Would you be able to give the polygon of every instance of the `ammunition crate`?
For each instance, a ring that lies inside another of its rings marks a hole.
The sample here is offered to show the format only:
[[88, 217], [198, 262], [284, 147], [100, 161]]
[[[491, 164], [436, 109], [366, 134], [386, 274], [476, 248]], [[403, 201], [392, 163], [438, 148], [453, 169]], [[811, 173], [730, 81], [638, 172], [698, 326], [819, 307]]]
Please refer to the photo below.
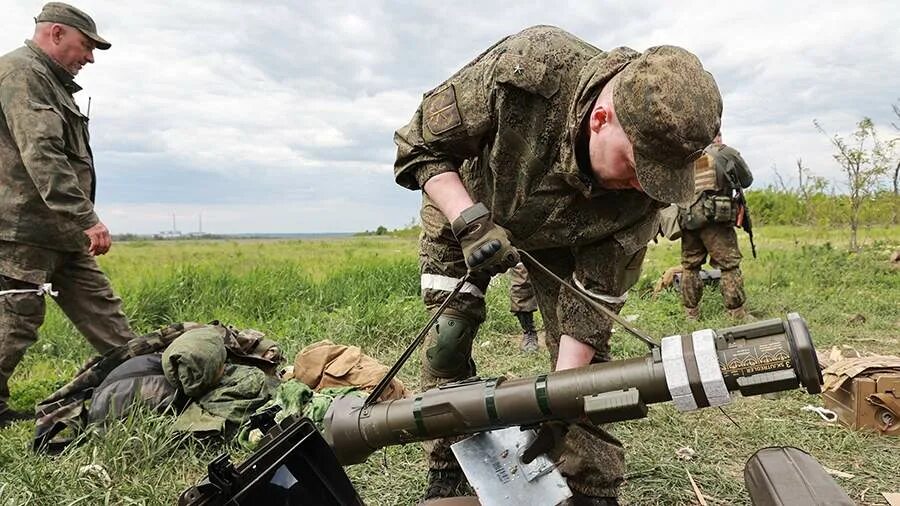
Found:
[[849, 428], [859, 430], [873, 430], [881, 434], [900, 435], [900, 413], [870, 403], [868, 399], [872, 394], [884, 394], [887, 398], [892, 400], [895, 407], [900, 407], [900, 373], [888, 372], [886, 373], [876, 373], [866, 376], [858, 376], [847, 380], [837, 391], [824, 391], [824, 406], [837, 414], [839, 423]]

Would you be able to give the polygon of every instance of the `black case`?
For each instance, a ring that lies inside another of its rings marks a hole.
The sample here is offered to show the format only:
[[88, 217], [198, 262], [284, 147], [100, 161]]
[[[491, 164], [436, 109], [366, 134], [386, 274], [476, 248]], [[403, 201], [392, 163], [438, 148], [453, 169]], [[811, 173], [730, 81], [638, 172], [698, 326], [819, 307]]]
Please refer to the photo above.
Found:
[[792, 447], [768, 447], [757, 451], [746, 463], [744, 471], [745, 485], [751, 497], [752, 504], [756, 506], [852, 506], [856, 504], [813, 457], [802, 450]]
[[258, 449], [238, 466], [232, 464], [227, 454], [222, 455], [208, 465], [209, 474], [196, 485], [184, 491], [178, 501], [179, 506], [364, 506], [362, 501], [332, 451], [311, 420], [294, 415], [288, 417], [276, 426], [271, 419], [271, 413], [262, 412], [270, 419], [260, 425], [268, 429]]

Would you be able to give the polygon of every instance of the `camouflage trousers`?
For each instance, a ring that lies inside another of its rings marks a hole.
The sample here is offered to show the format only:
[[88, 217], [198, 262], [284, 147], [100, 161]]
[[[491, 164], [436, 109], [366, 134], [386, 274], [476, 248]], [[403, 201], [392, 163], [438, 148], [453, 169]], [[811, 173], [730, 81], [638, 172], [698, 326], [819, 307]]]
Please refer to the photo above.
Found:
[[[550, 452], [572, 489], [589, 496], [615, 496], [617, 487], [622, 483], [624, 472], [624, 450], [617, 439], [601, 428], [589, 423], [572, 424], [564, 441]], [[422, 277], [422, 297], [427, 309], [433, 311], [441, 304], [467, 271], [459, 245], [443, 215], [425, 194], [421, 213], [422, 229], [420, 240], [420, 266]], [[530, 277], [533, 284], [538, 306], [544, 318], [547, 345], [551, 356], [551, 364], [556, 364], [561, 336], [557, 310], [560, 287], [554, 280], [539, 272], [531, 272]], [[476, 329], [486, 318], [484, 294], [491, 279], [485, 276], [475, 276], [448, 306], [448, 310], [452, 315], [465, 317]], [[471, 347], [477, 332], [471, 332], [465, 347], [465, 364], [461, 364], [461, 372], [452, 377], [439, 377], [427, 370], [425, 352], [434, 345], [436, 336], [433, 330], [427, 337], [422, 349], [421, 389], [425, 390], [449, 382], [464, 379], [476, 375], [476, 366], [471, 357]], [[423, 442], [429, 467], [433, 469], [458, 469], [459, 465], [449, 446], [465, 437], [454, 437]], [[536, 258], [563, 279], [571, 278], [574, 262], [567, 248], [533, 252]], [[603, 338], [592, 343], [597, 350], [595, 361], [609, 361], [609, 339], [612, 324], [606, 319], [598, 319], [599, 333]], [[622, 306], [614, 303], [613, 309], [618, 311]]]
[[529, 274], [523, 263], [519, 263], [508, 271], [510, 279], [510, 312], [514, 313], [525, 312], [535, 312], [537, 309], [537, 303], [532, 284], [529, 278]]
[[[25, 292], [0, 294], [0, 412], [5, 411], [10, 394], [9, 379], [29, 348], [38, 339], [38, 330], [45, 319], [45, 295], [27, 291], [38, 289], [38, 283], [49, 282], [58, 294], [55, 298], [57, 303], [78, 330], [96, 350], [102, 353], [122, 344], [135, 337], [121, 308], [123, 302], [113, 293], [108, 279], [99, 268], [94, 258], [85, 253], [64, 252], [28, 247], [34, 250], [26, 265], [18, 268], [6, 261], [0, 268], [0, 291], [21, 290]], [[0, 252], [15, 246], [21, 253], [22, 245], [1, 243]]]
[[726, 309], [733, 309], [743, 306], [746, 300], [740, 266], [742, 256], [738, 246], [737, 237], [734, 227], [727, 223], [713, 223], [696, 230], [683, 230], [681, 241], [682, 251], [681, 260], [683, 269], [681, 286], [683, 305], [688, 308], [697, 308], [702, 297], [703, 283], [700, 277], [700, 270], [708, 255], [712, 266], [721, 270], [720, 288]]

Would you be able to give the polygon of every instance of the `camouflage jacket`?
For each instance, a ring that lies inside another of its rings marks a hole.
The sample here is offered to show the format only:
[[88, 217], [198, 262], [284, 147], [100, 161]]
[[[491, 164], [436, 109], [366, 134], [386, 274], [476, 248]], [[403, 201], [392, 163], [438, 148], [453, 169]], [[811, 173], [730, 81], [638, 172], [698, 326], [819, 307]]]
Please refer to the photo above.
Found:
[[[645, 246], [655, 233], [658, 204], [643, 193], [632, 191], [606, 191], [597, 187], [588, 167], [580, 169], [573, 149], [584, 119], [603, 85], [639, 53], [624, 47], [605, 53], [559, 28], [538, 25], [501, 40], [437, 88], [426, 94], [411, 122], [394, 134], [398, 149], [395, 167], [396, 182], [410, 189], [419, 189], [428, 178], [441, 172], [458, 171], [471, 196], [491, 208], [494, 221], [510, 231], [517, 246], [526, 249], [585, 245], [613, 236], [632, 252]], [[478, 157], [480, 162], [462, 167], [464, 160]]]
[[[529, 251], [565, 247], [573, 254], [575, 278], [589, 291], [619, 298], [636, 282], [646, 247], [658, 230], [658, 209], [662, 206], [641, 191], [604, 191], [595, 181], [587, 161], [578, 162], [583, 122], [604, 84], [640, 54], [626, 47], [604, 52], [556, 27], [536, 26], [501, 40], [435, 89], [427, 93], [409, 124], [394, 133], [398, 150], [394, 173], [397, 183], [411, 189], [420, 189], [430, 177], [443, 172], [457, 171], [470, 195], [490, 208], [495, 222], [508, 230], [515, 246]], [[593, 316], [566, 319], [563, 331], [578, 339], [586, 339], [594, 325]], [[563, 301], [570, 295], [563, 290], [559, 309], [571, 315], [594, 315], [590, 310], [574, 311], [577, 301]], [[463, 163], [477, 157], [477, 163]]]
[[24, 46], [0, 57], [0, 110], [4, 119], [0, 123], [0, 240], [28, 244], [56, 250], [77, 251], [85, 249], [87, 238], [82, 232], [100, 221], [94, 211], [95, 177], [92, 152], [89, 146], [88, 120], [75, 103], [72, 94], [80, 90], [70, 74], [29, 40]]

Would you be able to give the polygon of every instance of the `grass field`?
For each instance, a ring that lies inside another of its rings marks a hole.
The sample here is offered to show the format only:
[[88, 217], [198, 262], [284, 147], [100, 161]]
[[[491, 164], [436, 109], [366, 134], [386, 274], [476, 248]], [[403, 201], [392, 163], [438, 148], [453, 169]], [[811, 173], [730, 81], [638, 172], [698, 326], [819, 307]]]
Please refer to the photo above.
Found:
[[[323, 339], [356, 344], [384, 363], [392, 363], [427, 319], [419, 300], [415, 239], [381, 236], [315, 241], [138, 242], [117, 244], [101, 262], [123, 300], [136, 330], [142, 333], [169, 322], [220, 320], [240, 328], [255, 327], [281, 342], [289, 358], [305, 345]], [[836, 479], [859, 504], [886, 504], [880, 492], [900, 492], [900, 440], [853, 432], [827, 423], [800, 408], [822, 401], [797, 391], [774, 399], [739, 399], [725, 409], [737, 426], [716, 410], [681, 415], [669, 405], [651, 406], [649, 418], [616, 425], [614, 432], [628, 447], [628, 475], [621, 495], [627, 504], [697, 504], [687, 474], [688, 470], [711, 504], [749, 504], [741, 477], [745, 460], [759, 447], [792, 444], [808, 451], [827, 467], [853, 476]], [[793, 310], [805, 317], [820, 351], [840, 344], [871, 352], [900, 354], [900, 273], [887, 263], [891, 251], [900, 247], [900, 227], [861, 230], [862, 253], [846, 254], [847, 230], [771, 227], [758, 230], [759, 259], [746, 258], [743, 265], [750, 308], [757, 317], [781, 317]], [[205, 464], [222, 451], [173, 435], [164, 416], [138, 415], [58, 457], [36, 456], [28, 450], [34, 424], [23, 422], [0, 431], [0, 505], [41, 504], [173, 504], [179, 493], [205, 473]], [[92, 351], [54, 305], [37, 341], [12, 379], [12, 405], [27, 409], [68, 380]], [[665, 292], [655, 299], [649, 294], [661, 272], [678, 263], [678, 243], [651, 245], [644, 272], [622, 314], [636, 316], [635, 324], [657, 338], [702, 328], [730, 326], [717, 291], [707, 290], [702, 304], [703, 318], [698, 324], [684, 321], [677, 293]], [[546, 371], [550, 363], [545, 353], [526, 356], [519, 354], [517, 321], [508, 313], [507, 278], [499, 277], [488, 294], [489, 320], [482, 328], [474, 352], [481, 376], [524, 376]], [[378, 451], [366, 464], [347, 468], [367, 505], [414, 504], [424, 487], [425, 469], [418, 444]], [[619, 330], [614, 336], [614, 355], [618, 358], [642, 355], [645, 347]], [[415, 390], [418, 386], [416, 357], [401, 371], [400, 378]], [[697, 452], [690, 461], [676, 459], [675, 450], [688, 446]], [[742, 249], [749, 258], [749, 247], [742, 233]]]

